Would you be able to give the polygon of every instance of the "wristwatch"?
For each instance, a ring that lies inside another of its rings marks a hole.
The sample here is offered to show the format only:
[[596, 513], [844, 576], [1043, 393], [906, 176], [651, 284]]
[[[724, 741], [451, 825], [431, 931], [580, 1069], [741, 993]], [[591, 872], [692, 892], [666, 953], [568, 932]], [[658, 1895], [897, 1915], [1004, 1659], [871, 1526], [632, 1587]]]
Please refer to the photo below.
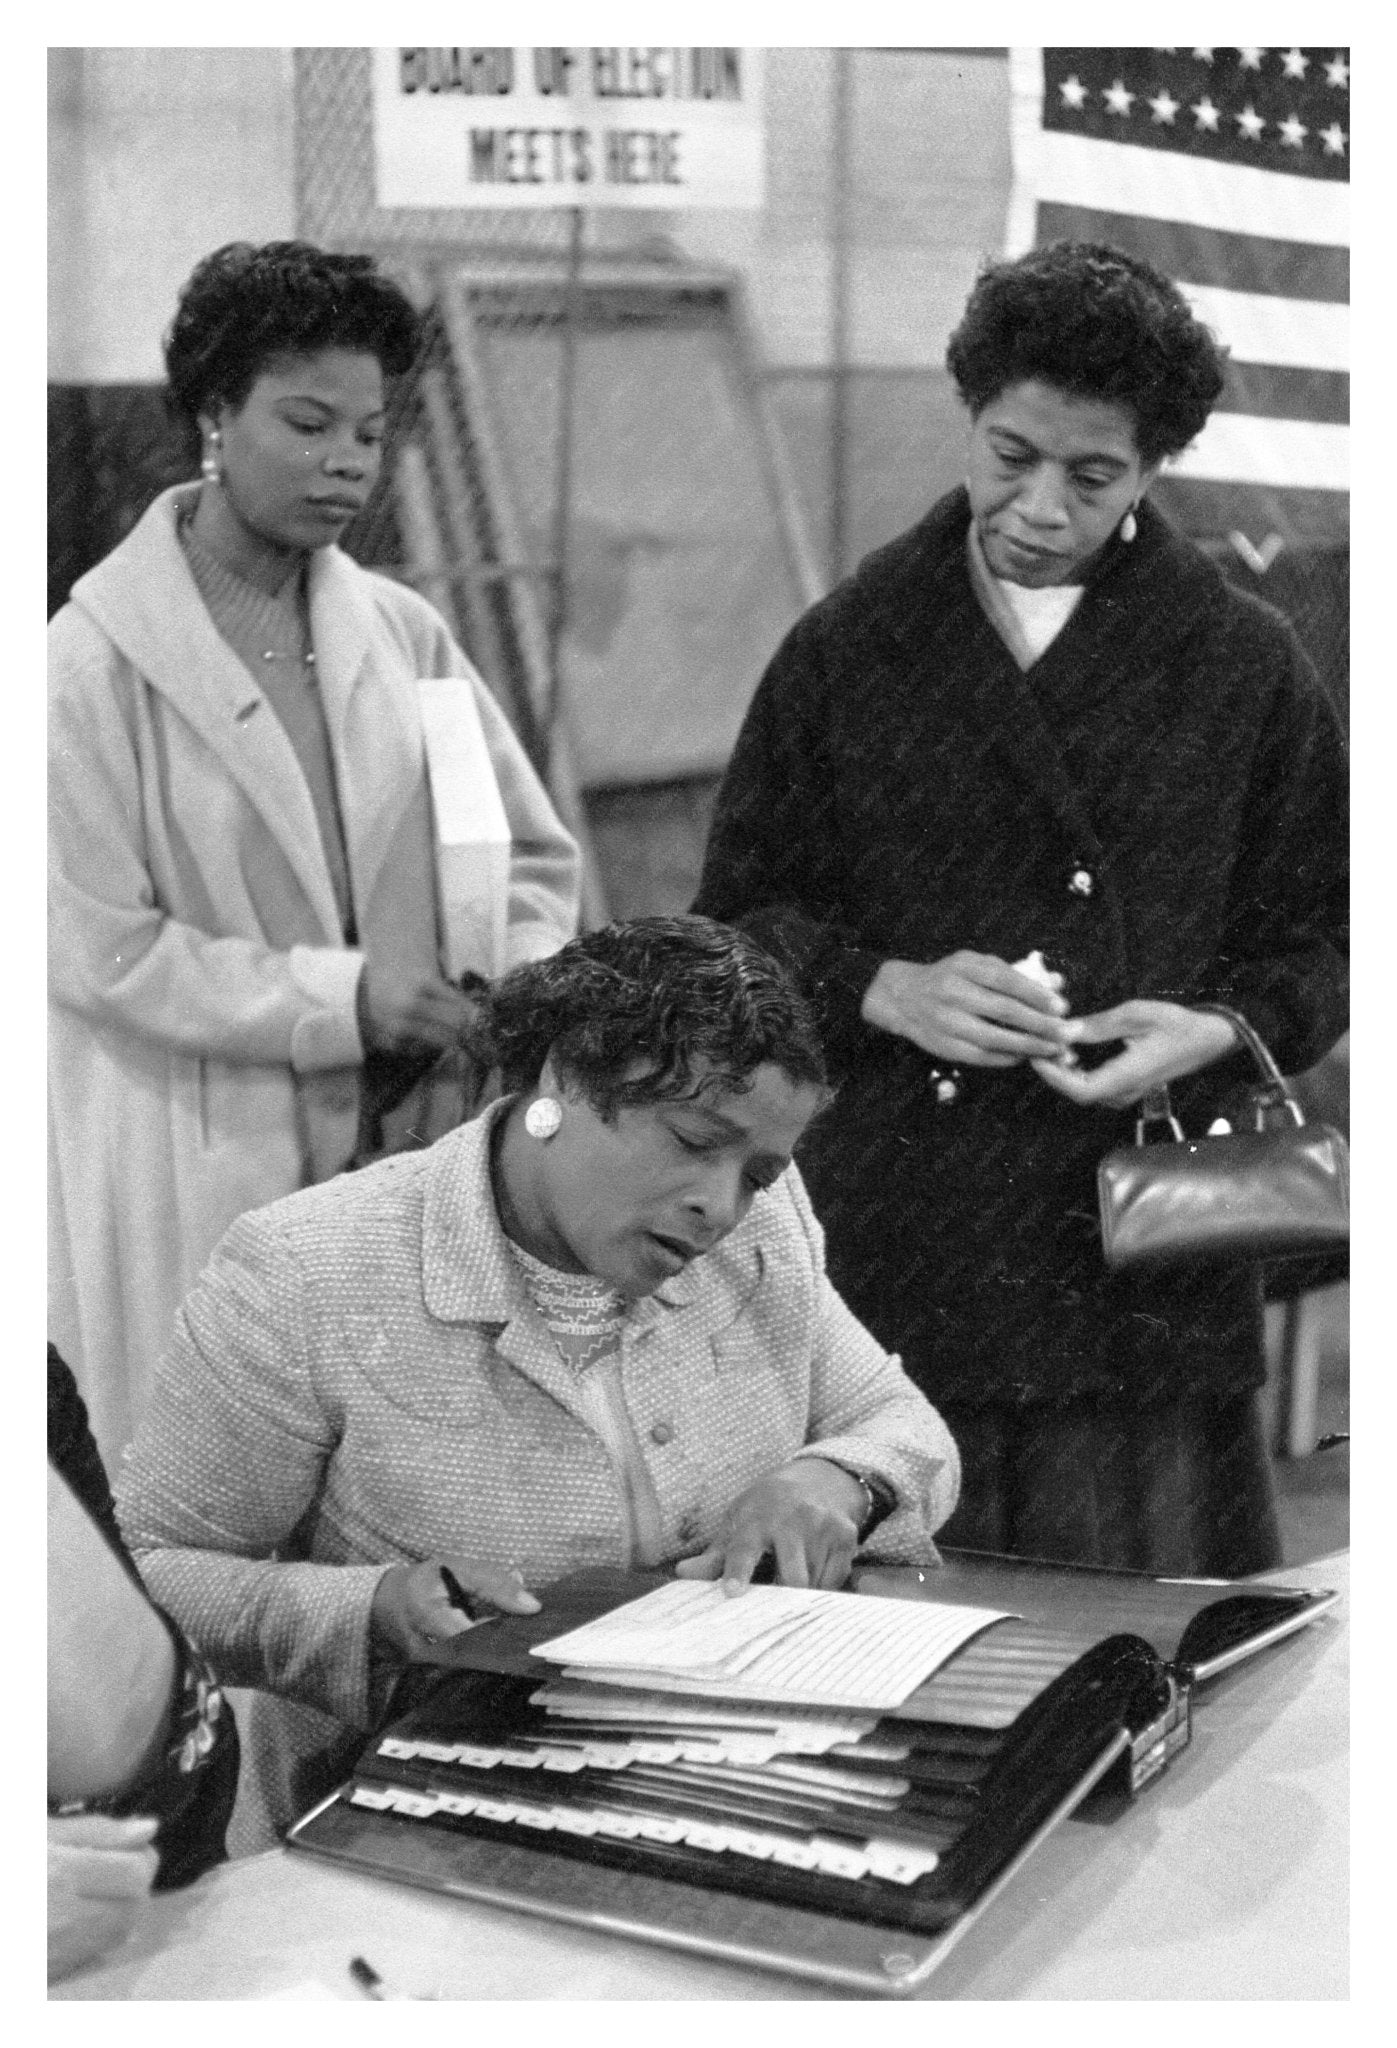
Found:
[[857, 1534], [860, 1542], [884, 1519], [896, 1508], [896, 1495], [882, 1476], [838, 1459], [828, 1460], [857, 1481], [864, 1491], [866, 1503], [865, 1510], [857, 1525]]

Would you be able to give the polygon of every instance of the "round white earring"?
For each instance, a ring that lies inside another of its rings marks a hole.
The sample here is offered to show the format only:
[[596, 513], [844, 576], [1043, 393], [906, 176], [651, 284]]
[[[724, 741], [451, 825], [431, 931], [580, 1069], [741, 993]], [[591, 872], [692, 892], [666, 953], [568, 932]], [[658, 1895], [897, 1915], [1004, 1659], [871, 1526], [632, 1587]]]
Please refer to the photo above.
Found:
[[561, 1105], [551, 1096], [541, 1096], [531, 1103], [525, 1113], [524, 1126], [530, 1136], [544, 1142], [552, 1138], [560, 1126], [562, 1119]]
[[1129, 544], [1135, 540], [1138, 530], [1135, 507], [1133, 505], [1125, 514], [1119, 529], [1121, 542]]
[[218, 457], [221, 450], [221, 435], [217, 429], [212, 429], [201, 460], [201, 473], [204, 479], [211, 484], [220, 484], [222, 479]]

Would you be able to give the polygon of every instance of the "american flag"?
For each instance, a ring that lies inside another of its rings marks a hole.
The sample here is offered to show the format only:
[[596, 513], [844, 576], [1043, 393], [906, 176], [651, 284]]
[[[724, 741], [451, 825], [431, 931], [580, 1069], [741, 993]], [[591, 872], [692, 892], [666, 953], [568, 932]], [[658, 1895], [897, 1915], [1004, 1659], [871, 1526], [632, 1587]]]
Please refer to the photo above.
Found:
[[1240, 549], [1274, 550], [1283, 543], [1344, 541], [1348, 531], [1349, 50], [1316, 48], [1015, 48], [1011, 50], [1013, 175], [1008, 254], [1063, 238], [1108, 242], [1150, 262], [1178, 283], [1197, 313], [1232, 351], [1220, 404], [1195, 444], [1163, 472], [1155, 491], [1178, 524], [1195, 535], [1231, 535]]

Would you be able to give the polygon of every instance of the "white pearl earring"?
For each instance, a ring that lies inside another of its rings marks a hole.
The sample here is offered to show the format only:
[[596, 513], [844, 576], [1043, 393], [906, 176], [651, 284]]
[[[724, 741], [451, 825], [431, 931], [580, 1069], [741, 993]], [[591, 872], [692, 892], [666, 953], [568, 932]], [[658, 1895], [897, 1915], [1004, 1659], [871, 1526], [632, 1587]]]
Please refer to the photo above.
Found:
[[219, 456], [221, 449], [221, 433], [216, 429], [212, 429], [201, 460], [201, 474], [208, 483], [218, 485], [222, 480]]
[[1138, 530], [1135, 508], [1132, 506], [1125, 515], [1119, 529], [1121, 542], [1129, 544], [1135, 540]]
[[552, 1138], [560, 1126], [562, 1119], [561, 1105], [551, 1096], [541, 1096], [531, 1103], [525, 1113], [524, 1126], [531, 1137], [544, 1142]]

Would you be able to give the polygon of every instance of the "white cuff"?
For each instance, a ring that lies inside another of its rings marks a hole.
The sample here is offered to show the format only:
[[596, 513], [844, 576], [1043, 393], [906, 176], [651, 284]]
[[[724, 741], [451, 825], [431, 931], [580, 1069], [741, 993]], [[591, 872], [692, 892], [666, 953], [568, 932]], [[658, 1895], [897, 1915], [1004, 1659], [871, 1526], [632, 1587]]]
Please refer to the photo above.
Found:
[[296, 1021], [291, 1036], [291, 1063], [295, 1071], [306, 1073], [361, 1065], [365, 1054], [357, 1023], [356, 996], [365, 956], [357, 949], [297, 946], [290, 950], [291, 973], [298, 987], [319, 1006]]

